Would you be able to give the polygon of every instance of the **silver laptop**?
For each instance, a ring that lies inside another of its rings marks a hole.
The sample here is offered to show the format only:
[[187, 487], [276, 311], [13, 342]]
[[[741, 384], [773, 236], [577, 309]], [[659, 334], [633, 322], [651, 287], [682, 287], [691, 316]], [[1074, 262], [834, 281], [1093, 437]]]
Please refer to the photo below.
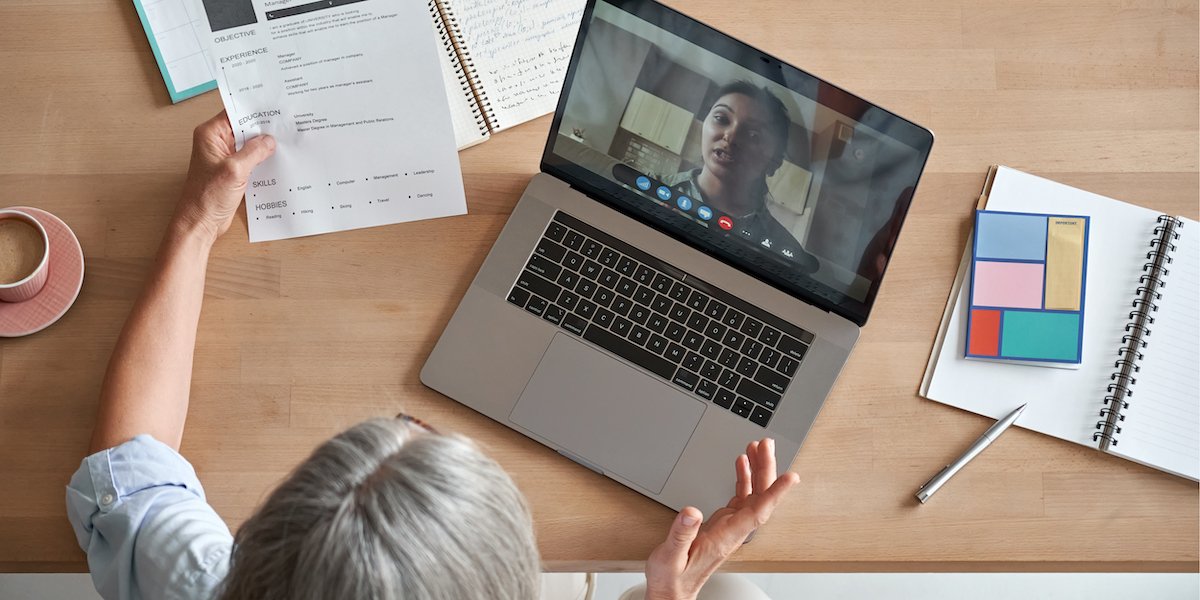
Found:
[[752, 440], [773, 436], [781, 465], [792, 462], [865, 324], [933, 141], [930, 131], [657, 3], [647, 0], [591, 0], [585, 11], [541, 164], [421, 372], [424, 384], [590, 468], [676, 510], [690, 504], [709, 514], [732, 497], [734, 460]]

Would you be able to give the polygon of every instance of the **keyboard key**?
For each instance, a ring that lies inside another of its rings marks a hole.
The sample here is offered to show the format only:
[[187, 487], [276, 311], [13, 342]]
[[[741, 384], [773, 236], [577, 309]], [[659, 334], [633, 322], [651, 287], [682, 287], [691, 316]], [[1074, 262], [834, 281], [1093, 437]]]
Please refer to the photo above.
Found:
[[737, 393], [742, 396], [749, 398], [755, 402], [773, 410], [777, 408], [780, 395], [756, 383], [748, 378], [743, 378], [736, 388]]
[[710, 359], [715, 360], [718, 358], [721, 347], [719, 344], [710, 339], [711, 340], [705, 340], [702, 345], [700, 351], [701, 354]]
[[563, 270], [557, 280], [560, 285], [567, 289], [574, 289], [580, 279], [578, 274], [569, 270]]
[[682, 364], [683, 367], [693, 371], [698, 371], [703, 364], [704, 358], [695, 352], [688, 352], [684, 358]]
[[692, 350], [699, 350], [699, 349], [705, 340], [700, 333], [690, 330], [686, 332], [682, 341], [683, 345]]
[[724, 343], [732, 348], [739, 349], [745, 338], [741, 333], [733, 329], [729, 329], [724, 338]]
[[759, 321], [753, 318], [747, 318], [741, 327], [741, 331], [750, 337], [755, 338], [759, 336], [760, 331], [763, 327], [763, 324]]
[[679, 368], [676, 372], [672, 381], [672, 382], [681, 387], [690, 391], [694, 390], [699, 379], [697, 375], [682, 368]]
[[558, 326], [562, 321], [566, 314], [566, 310], [560, 306], [554, 305], [550, 305], [545, 311], [542, 316], [542, 318]]
[[522, 271], [518, 277], [517, 282], [517, 286], [525, 289], [552, 302], [557, 300], [558, 294], [562, 291], [560, 287], [540, 276], [527, 271]]
[[584, 243], [580, 253], [589, 258], [594, 259], [598, 258], [604, 246], [593, 240], [589, 240]]
[[776, 346], [780, 352], [793, 358], [798, 361], [802, 360], [809, 346], [791, 337], [784, 334]]
[[568, 230], [562, 225], [556, 222], [551, 222], [546, 229], [545, 236], [555, 241], [561, 241]]
[[550, 280], [556, 279], [563, 268], [543, 256], [535, 254], [530, 259], [526, 266], [526, 269], [544, 277]]
[[709, 319], [699, 312], [694, 312], [688, 320], [687, 323], [688, 327], [697, 331], [704, 331], [709, 323]]
[[573, 292], [564, 290], [556, 301], [562, 306], [568, 310], [571, 311], [575, 310], [575, 307], [579, 300], [579, 296]]
[[695, 390], [696, 395], [707, 400], [712, 400], [719, 388], [713, 382], [706, 380], [701, 380]]
[[586, 260], [579, 272], [585, 277], [589, 279], [595, 280], [599, 278], [602, 268], [598, 263], [592, 260]]
[[731, 407], [736, 398], [732, 392], [726, 389], [718, 389], [713, 400], [714, 404], [726, 409], [732, 408]]
[[625, 337], [629, 332], [633, 326], [632, 322], [622, 317], [615, 317], [611, 329], [613, 332], [622, 337]]
[[705, 334], [711, 339], [720, 341], [727, 330], [725, 326], [715, 320], [710, 322], [705, 330]]
[[736, 369], [739, 374], [746, 376], [752, 376], [755, 372], [757, 368], [757, 363], [754, 361], [746, 357], [741, 357], [739, 361]]
[[552, 261], [557, 262], [561, 261], [564, 257], [567, 251], [564, 247], [554, 242], [547, 239], [542, 239], [535, 248], [535, 253], [545, 257]]
[[719, 376], [722, 370], [720, 366], [715, 362], [711, 360], [707, 360], [701, 368], [700, 370], [700, 374], [707, 379], [716, 380]]
[[652, 303], [656, 295], [654, 291], [647, 287], [643, 286], [639, 286], [637, 290], [633, 295], [633, 299], [637, 302], [649, 307]]
[[632, 301], [626, 298], [621, 297], [617, 297], [611, 306], [612, 310], [618, 314], [626, 316], [634, 305]]
[[722, 320], [723, 323], [729, 327], [735, 329], [740, 327], [745, 318], [744, 314], [734, 309], [728, 309]]
[[657, 295], [651, 305], [652, 310], [663, 315], [667, 315], [672, 307], [673, 303], [668, 296], [662, 295]]
[[615, 297], [614, 293], [610, 290], [600, 286], [592, 298], [597, 304], [603, 307], [607, 307], [611, 304]]
[[640, 265], [637, 269], [632, 277], [636, 281], [644, 285], [648, 285], [652, 280], [654, 273], [652, 270], [644, 265]]
[[729, 368], [733, 368], [737, 365], [739, 354], [728, 348], [723, 348], [720, 353], [717, 360], [722, 365]]
[[705, 309], [705, 314], [712, 319], [721, 319], [727, 306], [715, 300], [712, 300]]
[[629, 340], [640, 346], [645, 344], [649, 340], [650, 333], [647, 329], [638, 325], [634, 325], [628, 336]]
[[635, 304], [628, 314], [629, 318], [639, 324], [646, 324], [651, 314], [650, 308], [638, 305]]
[[654, 334], [650, 338], [646, 345], [646, 348], [657, 354], [663, 354], [667, 349], [669, 342], [667, 339], [660, 335]]
[[616, 291], [623, 295], [631, 298], [636, 291], [637, 285], [634, 281], [624, 276], [615, 287]]
[[654, 276], [650, 285], [651, 288], [660, 293], [669, 293], [671, 287], [672, 279], [660, 273]]
[[614, 290], [620, 281], [620, 275], [611, 269], [605, 268], [598, 279], [601, 284]]
[[681, 363], [686, 354], [686, 349], [679, 345], [673, 343], [668, 346], [668, 350], [664, 353], [664, 357], [676, 364]]
[[776, 346], [782, 334], [777, 330], [766, 325], [758, 337], [766, 345], [772, 347]]
[[681, 323], [685, 323], [692, 312], [690, 310], [686, 305], [679, 303], [675, 303], [668, 314], [672, 319]]
[[585, 279], [580, 281], [575, 290], [582, 298], [591, 298], [594, 293], [598, 289], [598, 285], [594, 282]]
[[583, 235], [573, 231], [568, 231], [563, 239], [563, 243], [569, 248], [577, 251], [581, 249], [586, 239]]
[[709, 299], [706, 295], [698, 291], [693, 291], [690, 296], [687, 302], [688, 306], [697, 311], [703, 311]]
[[638, 347], [595, 325], [589, 325], [582, 338], [611, 352], [620, 357], [644, 368], [664, 379], [671, 377], [675, 370], [675, 365], [666, 360]]
[[782, 395], [785, 391], [789, 382], [788, 378], [780, 374], [772, 369], [761, 366], [754, 377], [754, 380], [765, 387]]
[[733, 413], [745, 418], [749, 417], [754, 407], [754, 404], [745, 398], [740, 398], [735, 401], [731, 409]]
[[679, 282], [674, 282], [672, 285], [671, 290], [669, 294], [672, 299], [681, 302], [685, 302], [690, 293], [690, 288]]
[[599, 258], [597, 260], [603, 265], [607, 267], [614, 267], [620, 256], [618, 253], [610, 248], [605, 248], [600, 254]]
[[632, 276], [638, 266], [636, 262], [629, 258], [622, 256], [618, 262], [616, 269], [618, 272], [626, 276]]
[[781, 355], [777, 350], [770, 348], [765, 348], [758, 358], [760, 362], [768, 367], [774, 368], [776, 365]]
[[575, 312], [585, 319], [591, 319], [598, 306], [589, 300], [580, 300], [575, 309]]
[[568, 252], [561, 263], [568, 268], [573, 270], [578, 271], [583, 264], [585, 260], [583, 256], [575, 252]]
[[549, 304], [545, 299], [535, 296], [530, 299], [526, 305], [525, 310], [535, 315], [539, 316], [543, 315]]
[[561, 327], [571, 333], [578, 335], [582, 335], [587, 325], [587, 321], [575, 314], [567, 314], [564, 318], [561, 324]]
[[519, 307], [523, 308], [530, 296], [530, 293], [526, 290], [515, 286], [510, 292], [507, 299], [509, 302]]
[[749, 418], [751, 422], [764, 427], [768, 424], [773, 413], [761, 406], [756, 406]]
[[725, 369], [717, 379], [718, 384], [727, 388], [734, 389], [741, 380], [741, 376], [729, 369]]
[[799, 362], [792, 358], [786, 356], [782, 356], [777, 367], [777, 369], [786, 375], [790, 377], [795, 375]]
[[647, 323], [646, 324], [647, 327], [656, 333], [664, 333], [666, 328], [670, 322], [665, 316], [658, 314], [652, 314]]
[[606, 328], [610, 327], [616, 315], [609, 310], [601, 308], [596, 311], [595, 315], [592, 319], [592, 322]]
[[741, 350], [742, 354], [752, 359], [757, 359], [759, 354], [763, 348], [763, 344], [753, 339], [747, 339], [743, 344]]
[[670, 322], [667, 326], [665, 334], [668, 338], [676, 342], [678, 342], [682, 340], [687, 330], [685, 326], [679, 323], [674, 322]]

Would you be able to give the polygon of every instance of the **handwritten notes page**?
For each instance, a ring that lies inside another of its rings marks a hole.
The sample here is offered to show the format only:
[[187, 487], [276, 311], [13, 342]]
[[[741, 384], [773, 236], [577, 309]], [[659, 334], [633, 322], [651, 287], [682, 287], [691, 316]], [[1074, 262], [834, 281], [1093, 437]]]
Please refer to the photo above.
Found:
[[492, 132], [513, 126], [554, 111], [572, 52], [585, 0], [453, 0], [453, 7], [462, 36], [476, 68], [478, 82], [490, 103]]

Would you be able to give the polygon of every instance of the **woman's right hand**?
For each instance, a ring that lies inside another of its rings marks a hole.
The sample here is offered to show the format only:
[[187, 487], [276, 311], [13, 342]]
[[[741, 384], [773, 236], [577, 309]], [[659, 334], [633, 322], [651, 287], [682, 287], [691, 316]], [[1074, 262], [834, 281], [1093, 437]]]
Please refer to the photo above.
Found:
[[774, 440], [768, 438], [749, 444], [745, 453], [736, 459], [736, 494], [726, 506], [716, 511], [707, 522], [701, 524], [703, 517], [698, 509], [686, 506], [674, 520], [666, 540], [653, 551], [646, 563], [646, 600], [694, 600], [702, 587], [723, 562], [745, 543], [754, 531], [766, 523], [783, 497], [800, 479], [795, 473], [787, 472], [777, 478]]

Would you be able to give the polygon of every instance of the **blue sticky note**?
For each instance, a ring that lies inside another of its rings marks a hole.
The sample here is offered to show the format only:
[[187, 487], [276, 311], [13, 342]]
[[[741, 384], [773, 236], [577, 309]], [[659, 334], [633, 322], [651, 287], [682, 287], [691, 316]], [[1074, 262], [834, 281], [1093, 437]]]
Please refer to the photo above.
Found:
[[1045, 261], [1047, 219], [1047, 215], [1037, 215], [983, 211], [978, 211], [975, 256], [979, 259], [991, 259], [1041, 261]]

